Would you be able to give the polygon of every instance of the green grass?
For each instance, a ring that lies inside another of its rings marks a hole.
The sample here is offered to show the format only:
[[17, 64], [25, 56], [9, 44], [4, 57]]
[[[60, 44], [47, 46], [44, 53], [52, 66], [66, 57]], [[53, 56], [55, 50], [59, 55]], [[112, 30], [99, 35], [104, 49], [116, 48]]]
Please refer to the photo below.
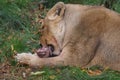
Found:
[[[89, 76], [86, 71], [76, 67], [67, 67], [49, 68], [48, 67], [41, 69], [32, 69], [31, 71], [27, 70], [30, 68], [27, 66], [19, 65], [15, 60], [13, 57], [16, 53], [16, 52], [20, 53], [21, 52], [33, 52], [39, 45], [39, 37], [40, 35], [38, 31], [40, 27], [40, 24], [36, 21], [40, 18], [37, 17], [41, 14], [40, 13], [44, 16], [45, 16], [44, 12], [40, 12], [37, 8], [37, 3], [40, 1], [36, 0], [0, 0], [0, 80], [4, 80], [2, 79], [9, 80], [120, 80], [120, 72], [118, 72], [110, 70], [105, 70], [101, 75], [97, 76]], [[32, 76], [31, 77], [30, 73], [32, 71], [44, 71], [46, 72], [40, 75]], [[97, 0], [93, 2], [93, 0], [88, 0], [86, 3], [86, 0], [82, 2], [85, 4], [97, 4], [99, 0]], [[116, 11], [120, 12], [119, 4], [120, 0], [117, 4], [114, 4], [115, 8]], [[23, 78], [22, 74], [25, 72], [27, 77]], [[64, 1], [67, 2], [67, 1], [68, 0]]]
[[38, 80], [120, 80], [120, 73], [118, 72], [113, 71], [109, 70], [103, 71], [104, 72], [100, 75], [94, 76], [89, 76], [86, 71], [79, 68], [73, 67], [62, 67], [58, 68], [44, 68], [41, 70], [36, 70], [39, 71], [44, 71], [46, 72], [40, 75], [32, 76], [34, 75], [28, 75], [30, 76], [26, 79], [29, 80], [35, 80], [33, 79]]
[[[39, 40], [38, 42], [39, 38], [38, 32], [37, 34], [40, 25], [38, 23], [38, 25], [34, 22], [33, 24], [32, 21], [34, 21], [36, 18], [34, 14], [33, 16], [34, 12], [30, 12], [30, 10], [33, 10], [32, 6], [29, 5], [33, 5], [30, 0], [0, 0], [0, 51], [3, 53], [1, 54], [0, 55], [1, 56], [0, 61], [2, 62], [6, 56], [7, 58], [11, 57], [13, 54], [13, 52], [14, 50], [18, 52], [29, 51], [31, 51], [33, 47], [33, 45], [35, 49], [37, 45], [38, 47]], [[14, 49], [13, 51], [11, 48], [12, 46]]]

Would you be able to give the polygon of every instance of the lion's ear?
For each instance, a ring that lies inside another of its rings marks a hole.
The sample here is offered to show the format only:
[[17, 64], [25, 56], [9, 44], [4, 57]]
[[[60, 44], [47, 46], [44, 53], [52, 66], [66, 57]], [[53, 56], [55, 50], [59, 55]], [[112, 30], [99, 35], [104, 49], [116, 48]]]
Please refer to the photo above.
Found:
[[48, 19], [50, 20], [54, 20], [59, 17], [63, 17], [65, 10], [65, 4], [63, 2], [59, 2], [51, 9], [50, 10], [47, 15]]

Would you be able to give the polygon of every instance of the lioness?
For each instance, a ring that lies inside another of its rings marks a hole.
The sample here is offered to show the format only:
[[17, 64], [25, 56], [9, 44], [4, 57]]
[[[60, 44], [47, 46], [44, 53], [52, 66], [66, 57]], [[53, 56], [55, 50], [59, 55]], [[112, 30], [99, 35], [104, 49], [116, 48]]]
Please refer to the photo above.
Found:
[[[42, 58], [38, 57], [38, 55], [24, 53], [15, 55], [17, 59], [20, 63], [24, 63], [34, 67], [51, 66], [55, 66], [60, 65], [65, 66], [69, 65], [70, 66], [75, 66], [86, 67], [84, 68], [90, 67], [94, 65], [99, 65], [104, 67], [108, 67], [111, 69], [120, 71], [120, 14], [117, 13], [113, 11], [100, 6], [77, 5], [75, 4], [64, 4], [63, 2], [59, 2], [51, 9], [50, 9], [46, 16], [44, 20], [43, 27], [42, 36], [40, 40], [43, 47], [45, 48], [49, 48], [48, 45], [54, 46], [54, 50], [46, 49], [47, 53], [57, 55], [56, 57], [50, 57]], [[45, 52], [44, 50], [43, 53]]]

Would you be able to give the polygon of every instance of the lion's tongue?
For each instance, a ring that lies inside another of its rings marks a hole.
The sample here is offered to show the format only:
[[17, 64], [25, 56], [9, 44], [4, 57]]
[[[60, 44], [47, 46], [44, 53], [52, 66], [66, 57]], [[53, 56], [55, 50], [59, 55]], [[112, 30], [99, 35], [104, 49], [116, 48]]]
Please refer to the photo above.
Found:
[[36, 51], [36, 52], [39, 57], [49, 57], [49, 55], [52, 55], [52, 51], [51, 51], [50, 47], [43, 47], [39, 49]]

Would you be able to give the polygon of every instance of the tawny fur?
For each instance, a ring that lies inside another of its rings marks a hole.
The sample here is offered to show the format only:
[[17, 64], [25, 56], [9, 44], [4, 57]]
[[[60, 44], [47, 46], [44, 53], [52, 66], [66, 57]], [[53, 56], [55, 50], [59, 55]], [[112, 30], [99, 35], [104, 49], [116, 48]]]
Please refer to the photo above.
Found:
[[50, 44], [54, 45], [55, 49], [54, 54], [55, 54], [59, 55], [57, 57], [45, 58], [38, 58], [38, 57], [34, 55], [30, 56], [26, 54], [21, 54], [17, 55], [17, 57], [21, 63], [23, 62], [29, 65], [38, 67], [50, 65], [48, 66], [55, 66], [60, 65], [64, 66], [68, 65], [71, 66], [90, 67], [94, 65], [99, 65], [105, 67], [107, 67], [111, 69], [120, 71], [120, 14], [117, 13], [113, 11], [100, 6], [91, 6], [83, 5], [69, 4], [65, 4], [62, 2], [58, 2], [48, 13], [45, 19], [44, 18], [44, 23], [45, 31], [44, 29], [40, 42], [44, 45]]

